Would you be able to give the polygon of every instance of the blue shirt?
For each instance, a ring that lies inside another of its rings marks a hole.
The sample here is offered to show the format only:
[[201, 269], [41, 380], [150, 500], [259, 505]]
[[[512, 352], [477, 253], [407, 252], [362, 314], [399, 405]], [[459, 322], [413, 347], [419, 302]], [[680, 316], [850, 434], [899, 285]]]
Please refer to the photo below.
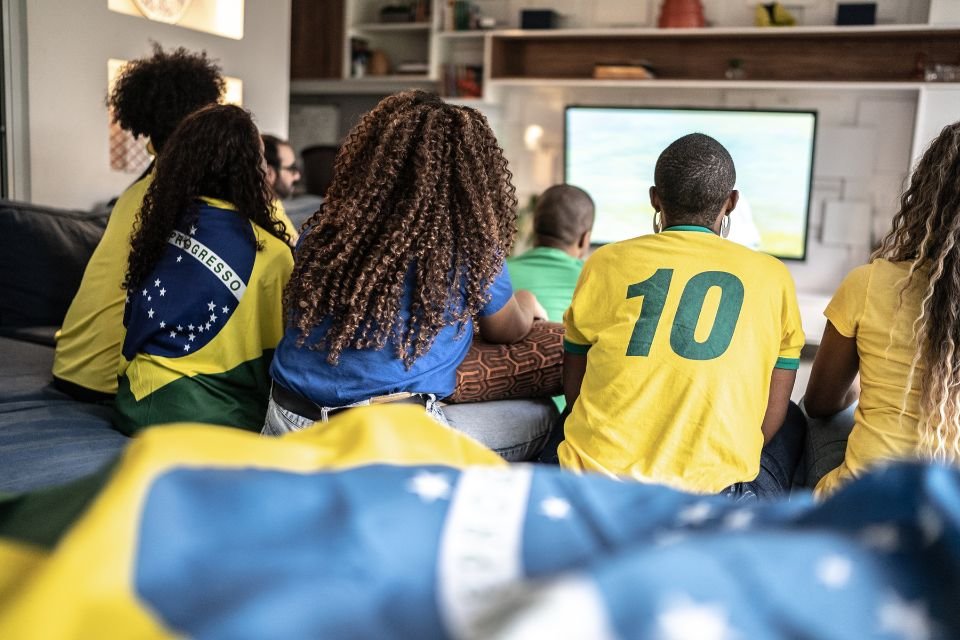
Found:
[[[275, 382], [321, 406], [343, 406], [375, 396], [399, 392], [434, 393], [440, 399], [451, 394], [455, 387], [455, 371], [466, 355], [472, 341], [473, 321], [468, 321], [459, 339], [457, 326], [451, 325], [441, 328], [428, 352], [419, 357], [408, 370], [396, 354], [396, 343], [391, 337], [382, 350], [348, 348], [343, 350], [338, 365], [328, 364], [326, 350], [312, 350], [307, 347], [323, 336], [329, 326], [329, 321], [324, 321], [312, 333], [302, 348], [296, 345], [300, 330], [288, 324], [284, 336], [277, 347], [271, 367], [271, 374]], [[507, 271], [504, 267], [488, 288], [492, 299], [481, 309], [480, 316], [490, 316], [502, 309], [512, 296], [512, 285]], [[407, 277], [400, 312], [403, 327], [407, 326], [414, 282], [412, 278]]]

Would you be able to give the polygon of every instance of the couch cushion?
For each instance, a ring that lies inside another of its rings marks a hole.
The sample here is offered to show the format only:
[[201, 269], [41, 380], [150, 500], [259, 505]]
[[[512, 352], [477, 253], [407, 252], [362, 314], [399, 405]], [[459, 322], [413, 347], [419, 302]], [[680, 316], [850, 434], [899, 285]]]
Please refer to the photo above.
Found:
[[562, 393], [563, 325], [559, 323], [537, 322], [523, 340], [513, 344], [490, 344], [475, 336], [468, 353], [456, 372], [456, 388], [452, 395], [445, 400], [449, 403], [462, 403], [525, 398], [550, 397]]
[[46, 207], [0, 199], [0, 326], [59, 326], [78, 287], [85, 267], [105, 228], [107, 216], [103, 214]]

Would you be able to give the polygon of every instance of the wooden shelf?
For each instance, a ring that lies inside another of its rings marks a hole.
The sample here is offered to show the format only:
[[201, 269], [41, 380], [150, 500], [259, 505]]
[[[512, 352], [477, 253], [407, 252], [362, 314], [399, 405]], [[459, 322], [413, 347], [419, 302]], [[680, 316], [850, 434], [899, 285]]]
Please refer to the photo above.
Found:
[[722, 90], [726, 89], [757, 90], [798, 90], [884, 91], [914, 92], [921, 88], [960, 88], [960, 83], [924, 82], [920, 81], [894, 82], [816, 81], [756, 80], [685, 80], [663, 79], [641, 80], [605, 80], [589, 78], [503, 78], [490, 80], [488, 85], [494, 88], [503, 87], [561, 87], [586, 88], [673, 89], [695, 89]]
[[290, 94], [299, 96], [314, 95], [384, 95], [408, 88], [421, 88], [435, 91], [437, 87], [437, 82], [427, 76], [418, 75], [404, 76], [373, 76], [362, 78], [309, 80], [305, 79], [292, 80], [290, 84]]
[[630, 29], [531, 31], [517, 30], [494, 32], [491, 38], [491, 80], [590, 80], [595, 83], [609, 83], [591, 79], [595, 63], [648, 60], [660, 79], [655, 82], [698, 81], [721, 81], [730, 59], [739, 59], [750, 80], [767, 82], [910, 83], [915, 78], [918, 55], [932, 62], [952, 62], [957, 58], [960, 29], [910, 25], [892, 27], [819, 27], [708, 29]]
[[496, 32], [490, 30], [463, 30], [459, 31], [441, 31], [437, 33], [437, 36], [444, 39], [478, 39], [483, 37], [488, 34]]
[[432, 25], [428, 22], [408, 22], [404, 23], [366, 23], [354, 25], [351, 30], [358, 32], [400, 32], [423, 31], [428, 31]]

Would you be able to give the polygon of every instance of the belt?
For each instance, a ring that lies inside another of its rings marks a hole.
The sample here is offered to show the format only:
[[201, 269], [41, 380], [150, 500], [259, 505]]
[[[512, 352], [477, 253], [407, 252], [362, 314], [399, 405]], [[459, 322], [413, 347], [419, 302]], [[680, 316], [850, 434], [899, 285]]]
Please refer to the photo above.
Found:
[[289, 390], [274, 382], [271, 394], [274, 401], [283, 409], [315, 421], [320, 421], [352, 408], [373, 404], [402, 403], [418, 404], [425, 407], [428, 399], [428, 395], [402, 392], [372, 397], [362, 401], [345, 406], [331, 407], [322, 407], [299, 394]]

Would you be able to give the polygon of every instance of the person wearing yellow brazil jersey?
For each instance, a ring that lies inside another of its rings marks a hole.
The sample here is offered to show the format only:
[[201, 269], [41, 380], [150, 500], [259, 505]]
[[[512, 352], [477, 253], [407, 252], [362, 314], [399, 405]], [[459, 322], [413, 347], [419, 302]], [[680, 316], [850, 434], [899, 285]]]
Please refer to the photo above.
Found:
[[574, 471], [592, 471], [666, 485], [697, 493], [725, 493], [738, 498], [770, 497], [787, 491], [802, 450], [805, 428], [799, 411], [793, 404], [786, 429], [774, 440], [786, 418], [804, 339], [793, 281], [782, 262], [724, 239], [738, 198], [734, 163], [728, 151], [712, 137], [694, 133], [674, 141], [659, 157], [650, 194], [656, 233], [600, 247], [586, 262], [565, 320], [564, 390], [571, 411], [558, 452], [560, 465]]

